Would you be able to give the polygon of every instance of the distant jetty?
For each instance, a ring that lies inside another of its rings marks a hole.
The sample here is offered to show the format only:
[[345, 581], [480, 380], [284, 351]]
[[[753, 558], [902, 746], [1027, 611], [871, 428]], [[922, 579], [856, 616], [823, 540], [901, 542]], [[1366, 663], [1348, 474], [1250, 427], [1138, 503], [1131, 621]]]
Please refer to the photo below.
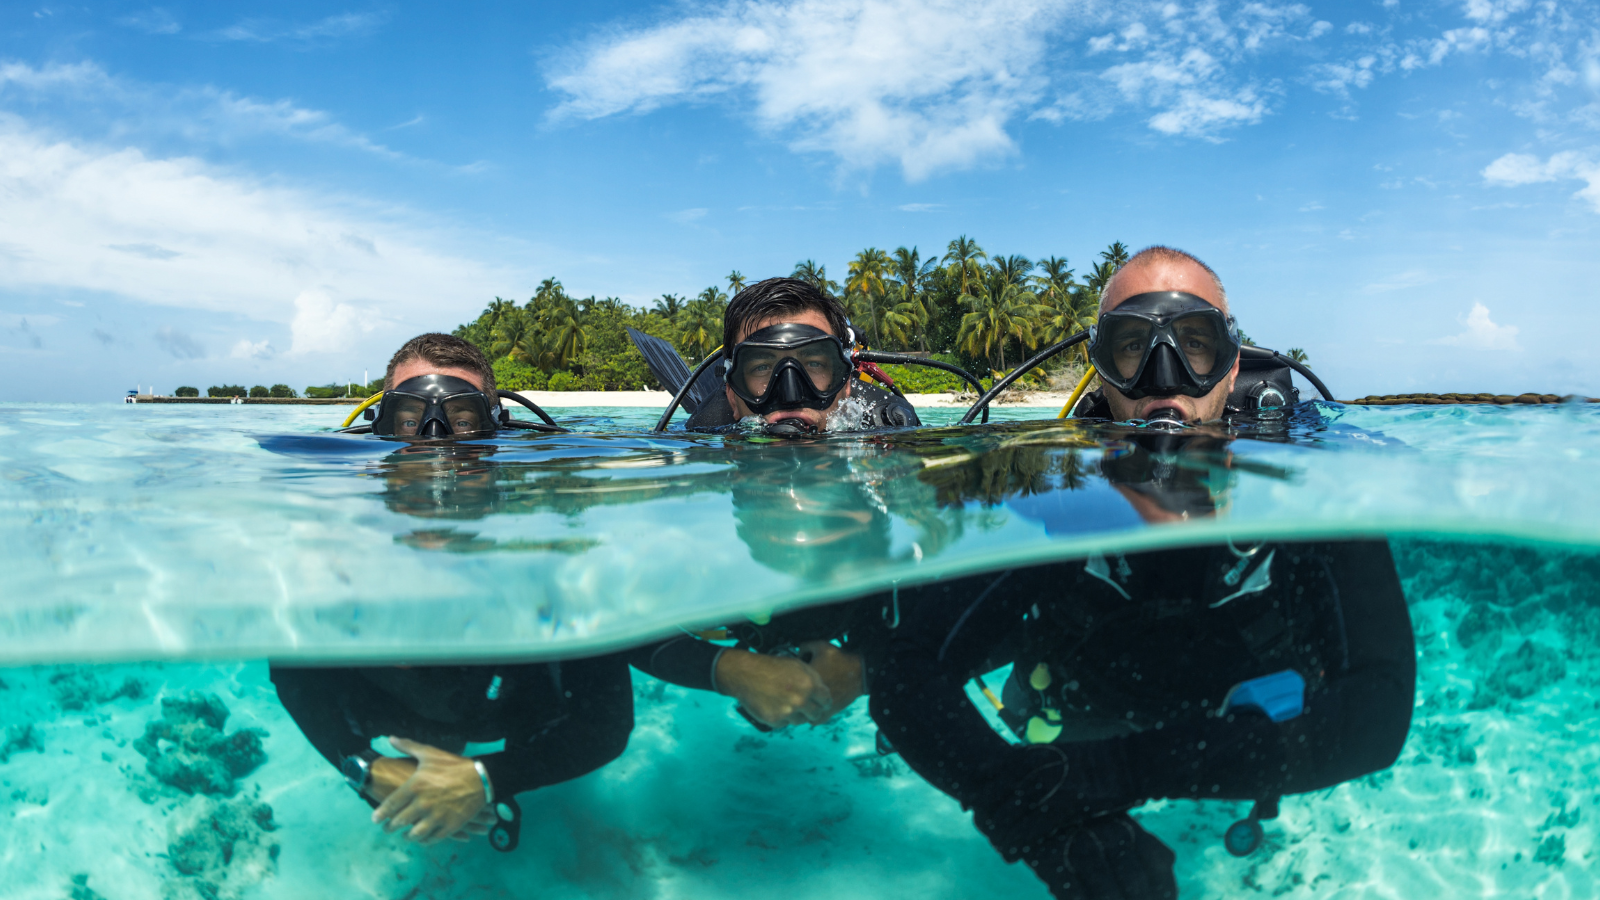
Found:
[[1517, 395], [1499, 395], [1484, 393], [1451, 393], [1441, 394], [1427, 393], [1425, 394], [1373, 395], [1343, 402], [1360, 405], [1429, 405], [1466, 404], [1529, 405], [1569, 402], [1600, 402], [1600, 399], [1546, 394], [1525, 393]]
[[262, 398], [240, 397], [180, 397], [153, 395], [131, 395], [125, 398], [125, 403], [136, 404], [209, 404], [232, 405], [356, 405], [367, 398], [355, 397], [323, 399], [315, 398]]

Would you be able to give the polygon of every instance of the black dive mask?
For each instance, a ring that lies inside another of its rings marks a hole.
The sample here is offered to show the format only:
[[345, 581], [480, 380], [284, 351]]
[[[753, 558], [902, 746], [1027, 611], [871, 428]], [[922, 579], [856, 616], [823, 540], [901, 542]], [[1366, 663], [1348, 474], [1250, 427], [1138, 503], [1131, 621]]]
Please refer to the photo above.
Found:
[[1175, 291], [1139, 293], [1104, 314], [1090, 330], [1089, 355], [1100, 377], [1130, 399], [1181, 394], [1193, 397], [1205, 396], [1227, 377], [1238, 358], [1241, 343], [1234, 319], [1196, 295]]
[[498, 428], [500, 408], [497, 402], [469, 382], [456, 377], [439, 374], [428, 374], [409, 379], [384, 394], [372, 427], [372, 434], [405, 437], [440, 438], [491, 433]]
[[734, 347], [724, 366], [724, 379], [733, 392], [759, 417], [779, 409], [827, 409], [847, 382], [854, 367], [851, 351], [839, 339], [815, 327], [798, 323], [779, 323], [759, 330]]

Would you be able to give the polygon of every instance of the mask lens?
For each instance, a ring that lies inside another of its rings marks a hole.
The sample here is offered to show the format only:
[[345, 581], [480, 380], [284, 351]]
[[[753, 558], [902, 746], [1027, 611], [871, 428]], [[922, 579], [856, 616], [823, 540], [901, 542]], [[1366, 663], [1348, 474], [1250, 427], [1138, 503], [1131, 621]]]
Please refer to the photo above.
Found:
[[1220, 351], [1226, 341], [1220, 316], [1202, 313], [1181, 316], [1173, 322], [1172, 331], [1177, 344], [1195, 375], [1203, 377], [1211, 374], [1217, 367]]
[[444, 400], [443, 411], [452, 433], [457, 434], [472, 433], [485, 430], [484, 411], [480, 402], [474, 397], [460, 397]]
[[1132, 379], [1137, 372], [1146, 352], [1153, 328], [1152, 323], [1142, 318], [1114, 316], [1107, 315], [1103, 321], [1102, 327], [1103, 335], [1102, 339], [1111, 357], [1103, 362], [1109, 362], [1116, 373], [1123, 379]]
[[742, 353], [737, 373], [741, 379], [746, 393], [755, 396], [763, 396], [769, 388], [777, 364], [782, 357], [778, 351], [762, 348], [753, 348]]
[[393, 420], [394, 426], [394, 434], [398, 436], [413, 436], [419, 433], [427, 408], [426, 402], [419, 398], [403, 395], [392, 395], [389, 401], [394, 404]]

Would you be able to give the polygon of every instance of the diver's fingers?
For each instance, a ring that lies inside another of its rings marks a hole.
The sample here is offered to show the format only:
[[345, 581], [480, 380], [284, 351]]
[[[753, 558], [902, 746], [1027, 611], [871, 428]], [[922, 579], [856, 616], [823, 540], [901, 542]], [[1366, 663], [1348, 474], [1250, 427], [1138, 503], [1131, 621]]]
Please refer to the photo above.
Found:
[[418, 799], [392, 816], [384, 828], [391, 833], [411, 827], [431, 813], [427, 804]]
[[372, 813], [371, 821], [375, 823], [381, 823], [393, 817], [410, 806], [416, 795], [410, 778], [393, 791]]

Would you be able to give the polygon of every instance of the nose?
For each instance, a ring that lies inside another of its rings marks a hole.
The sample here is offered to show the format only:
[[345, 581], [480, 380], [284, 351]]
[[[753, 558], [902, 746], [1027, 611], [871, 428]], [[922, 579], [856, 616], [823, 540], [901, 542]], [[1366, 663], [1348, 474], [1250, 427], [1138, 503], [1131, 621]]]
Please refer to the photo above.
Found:
[[1163, 342], [1154, 348], [1138, 385], [1146, 395], [1161, 396], [1171, 396], [1180, 393], [1185, 381], [1185, 372], [1175, 350]]
[[448, 436], [450, 433], [444, 422], [439, 419], [435, 418], [427, 421], [424, 425], [420, 432], [420, 436], [427, 438], [440, 438]]

